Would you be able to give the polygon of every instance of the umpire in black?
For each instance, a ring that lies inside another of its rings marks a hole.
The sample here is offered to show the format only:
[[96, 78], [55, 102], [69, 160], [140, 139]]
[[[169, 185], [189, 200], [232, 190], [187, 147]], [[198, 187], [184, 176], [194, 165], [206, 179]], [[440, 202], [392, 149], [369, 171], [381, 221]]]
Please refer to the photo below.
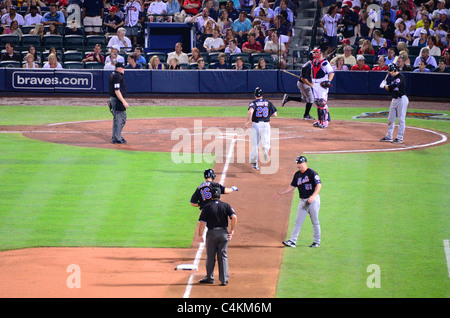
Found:
[[125, 67], [121, 62], [116, 63], [114, 72], [110, 75], [109, 80], [109, 90], [110, 100], [112, 111], [114, 117], [113, 121], [113, 125], [111, 143], [116, 144], [125, 144], [126, 140], [122, 136], [122, 131], [127, 119], [126, 109], [129, 108], [129, 105], [125, 99], [127, 91], [126, 84], [123, 75], [125, 71]]
[[[237, 222], [237, 217], [232, 207], [228, 204], [219, 200], [220, 198], [221, 192], [220, 188], [212, 188], [212, 201], [203, 207], [199, 220], [198, 233], [200, 242], [203, 242], [203, 233], [206, 225], [207, 229], [206, 238], [206, 249], [207, 253], [206, 266], [206, 277], [200, 280], [199, 283], [204, 284], [214, 284], [214, 279], [215, 257], [217, 253], [219, 273], [219, 278], [222, 286], [226, 286], [229, 280], [228, 263], [227, 249], [229, 241], [234, 233]], [[228, 233], [228, 219], [231, 220], [230, 230]]]

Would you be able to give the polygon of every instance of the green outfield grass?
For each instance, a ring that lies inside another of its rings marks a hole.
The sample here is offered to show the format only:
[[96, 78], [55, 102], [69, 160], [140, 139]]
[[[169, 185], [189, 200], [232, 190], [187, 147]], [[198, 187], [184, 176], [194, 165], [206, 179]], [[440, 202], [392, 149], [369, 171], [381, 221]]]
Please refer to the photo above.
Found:
[[[322, 246], [318, 249], [309, 249], [313, 231], [310, 222], [306, 220], [296, 249], [285, 249], [276, 297], [450, 297], [450, 285], [442, 240], [450, 238], [448, 187], [450, 146], [446, 145], [432, 148], [402, 152], [326, 155], [308, 155], [309, 165], [320, 173], [324, 185], [321, 194], [322, 206], [320, 216], [322, 231]], [[20, 135], [7, 133], [0, 136], [0, 250], [40, 246], [190, 247], [198, 215], [188, 202], [193, 190], [202, 180], [202, 171], [211, 166], [207, 163], [178, 165], [173, 163], [169, 154], [74, 147], [31, 140]], [[83, 106], [0, 106], [0, 125], [33, 125], [82, 120], [111, 119], [105, 107]], [[128, 111], [128, 118], [173, 117], [246, 117], [247, 105], [240, 107], [135, 107]], [[332, 108], [332, 120], [351, 120], [386, 123], [386, 119], [352, 119], [364, 112], [379, 112], [379, 108], [345, 108]], [[449, 121], [408, 119], [406, 124], [450, 133]], [[367, 269], [372, 263], [380, 267], [381, 288], [367, 288], [366, 281], [370, 274]], [[279, 109], [279, 117], [300, 117], [304, 108], [287, 107]], [[295, 194], [292, 204], [289, 233], [295, 216], [298, 199]]]

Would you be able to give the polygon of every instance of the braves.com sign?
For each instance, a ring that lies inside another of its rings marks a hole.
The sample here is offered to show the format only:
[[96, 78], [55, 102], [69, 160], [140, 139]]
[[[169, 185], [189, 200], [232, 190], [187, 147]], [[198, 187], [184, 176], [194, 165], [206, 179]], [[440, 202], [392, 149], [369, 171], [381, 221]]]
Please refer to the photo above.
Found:
[[88, 72], [54, 71], [13, 71], [11, 78], [11, 85], [13, 89], [28, 90], [94, 90], [94, 81], [93, 74]]

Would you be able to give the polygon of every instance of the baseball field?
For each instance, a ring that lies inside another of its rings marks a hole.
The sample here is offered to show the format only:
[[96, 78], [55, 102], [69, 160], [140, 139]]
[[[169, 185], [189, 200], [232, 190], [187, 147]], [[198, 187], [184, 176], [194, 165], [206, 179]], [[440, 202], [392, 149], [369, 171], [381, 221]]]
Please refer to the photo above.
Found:
[[[378, 141], [386, 132], [387, 116], [377, 113], [388, 110], [389, 101], [329, 100], [332, 121], [327, 129], [314, 128], [311, 121], [301, 120], [305, 104], [292, 102], [281, 108], [281, 98], [272, 99], [278, 110], [278, 117], [272, 119], [273, 137], [272, 161], [277, 161], [271, 173], [253, 171], [248, 161], [240, 161], [239, 134], [243, 128], [249, 99], [214, 100], [178, 99], [131, 99], [124, 135], [129, 144], [116, 146], [109, 143], [112, 121], [103, 98], [24, 99], [0, 98], [0, 297], [107, 297], [196, 298], [450, 298], [450, 272], [449, 163], [450, 103], [410, 101], [404, 143], [397, 145]], [[229, 246], [230, 282], [228, 286], [200, 286], [196, 282], [205, 275], [204, 261], [206, 257], [195, 237], [199, 210], [189, 205], [190, 196], [203, 179], [203, 170], [212, 167], [225, 186], [237, 186], [239, 191], [222, 196], [222, 200], [231, 204], [239, 217], [236, 232]], [[296, 248], [284, 248], [280, 242], [290, 235], [296, 213], [299, 192], [275, 200], [274, 194], [288, 186], [296, 169], [294, 159], [301, 154], [307, 157], [309, 166], [318, 172], [322, 180], [320, 219], [323, 239], [320, 248], [308, 248], [312, 241], [312, 225], [306, 219]], [[184, 132], [190, 146], [180, 150], [180, 135], [174, 136], [174, 131]], [[176, 270], [181, 264], [198, 264], [198, 270]], [[183, 162], [176, 162], [183, 153]]]

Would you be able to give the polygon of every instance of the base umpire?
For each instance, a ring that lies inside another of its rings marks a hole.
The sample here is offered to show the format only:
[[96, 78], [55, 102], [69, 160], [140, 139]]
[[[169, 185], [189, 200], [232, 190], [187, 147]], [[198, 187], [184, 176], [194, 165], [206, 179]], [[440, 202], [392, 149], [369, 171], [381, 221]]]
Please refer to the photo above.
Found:
[[125, 144], [126, 140], [121, 135], [123, 128], [126, 123], [127, 117], [126, 109], [129, 108], [129, 105], [125, 99], [127, 91], [126, 84], [123, 75], [125, 71], [125, 67], [121, 62], [116, 63], [114, 72], [110, 75], [109, 80], [109, 87], [110, 103], [111, 111], [114, 117], [113, 121], [113, 125], [111, 143], [116, 144]]

